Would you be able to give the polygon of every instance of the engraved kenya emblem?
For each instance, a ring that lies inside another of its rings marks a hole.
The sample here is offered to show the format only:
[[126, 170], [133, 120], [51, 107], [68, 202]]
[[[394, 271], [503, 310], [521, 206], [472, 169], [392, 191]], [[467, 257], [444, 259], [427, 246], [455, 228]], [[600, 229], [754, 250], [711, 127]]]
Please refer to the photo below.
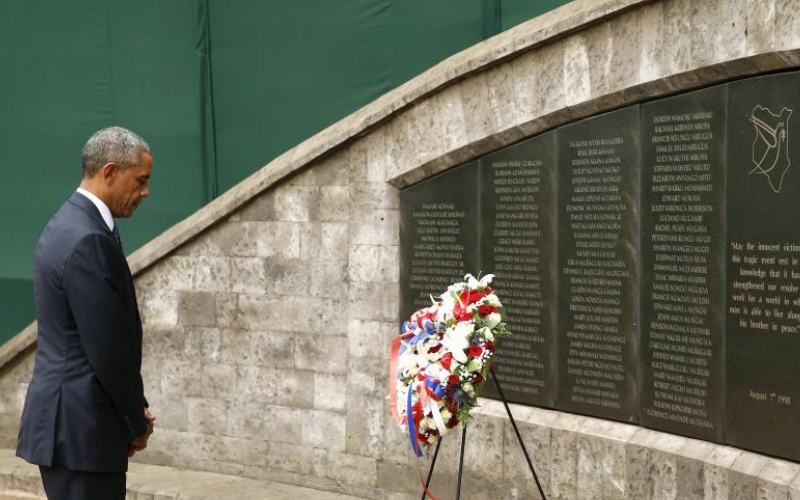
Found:
[[771, 188], [775, 193], [779, 193], [782, 187], [783, 179], [791, 164], [788, 152], [788, 122], [793, 110], [783, 107], [779, 114], [772, 113], [769, 109], [760, 105], [755, 105], [749, 118], [753, 124], [756, 132], [752, 147], [752, 160], [754, 167], [748, 174], [758, 173], [764, 175]]

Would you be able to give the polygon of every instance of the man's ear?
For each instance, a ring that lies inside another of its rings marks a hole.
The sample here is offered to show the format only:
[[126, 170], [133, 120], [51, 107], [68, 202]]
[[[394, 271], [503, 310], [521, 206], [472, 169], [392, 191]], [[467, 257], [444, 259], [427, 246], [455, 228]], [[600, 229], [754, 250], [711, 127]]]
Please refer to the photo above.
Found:
[[116, 163], [110, 162], [101, 167], [99, 172], [103, 179], [106, 184], [110, 185], [115, 181], [116, 175], [119, 170], [119, 167]]

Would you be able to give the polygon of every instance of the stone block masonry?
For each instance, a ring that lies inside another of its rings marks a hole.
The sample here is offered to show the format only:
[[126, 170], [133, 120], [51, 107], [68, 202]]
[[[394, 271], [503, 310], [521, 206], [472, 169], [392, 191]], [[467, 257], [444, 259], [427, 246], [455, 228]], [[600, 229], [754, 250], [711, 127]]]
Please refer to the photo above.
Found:
[[[159, 424], [150, 446], [137, 461], [291, 483], [369, 498], [418, 499], [416, 463], [389, 415], [385, 398], [388, 341], [399, 324], [399, 189], [519, 140], [566, 123], [632, 103], [736, 78], [800, 66], [800, 0], [577, 0], [452, 57], [286, 153], [130, 257], [145, 327], [144, 383]], [[592, 418], [517, 405], [513, 406], [550, 498], [800, 498], [798, 465], [736, 449]], [[468, 447], [466, 498], [534, 498], [535, 489], [501, 407], [488, 400], [478, 412]], [[33, 366], [34, 326], [0, 349], [0, 448], [14, 448], [23, 395]], [[433, 491], [445, 498], [453, 493], [458, 436], [445, 440]]]

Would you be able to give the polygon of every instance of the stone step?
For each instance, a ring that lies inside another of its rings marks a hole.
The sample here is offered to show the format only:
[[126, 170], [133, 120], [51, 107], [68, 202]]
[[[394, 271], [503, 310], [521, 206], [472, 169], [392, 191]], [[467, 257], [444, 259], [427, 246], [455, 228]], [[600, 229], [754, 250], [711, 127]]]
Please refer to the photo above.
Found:
[[[222, 474], [181, 469], [170, 467], [131, 463], [129, 469], [127, 479], [128, 491], [127, 500], [179, 500], [360, 500], [356, 497], [276, 482], [252, 479]], [[0, 449], [0, 500], [44, 499], [38, 468], [28, 464], [15, 456], [13, 450]]]
[[5, 490], [0, 490], [0, 500], [46, 500], [46, 498], [42, 496], [34, 495], [29, 493], [18, 491]]

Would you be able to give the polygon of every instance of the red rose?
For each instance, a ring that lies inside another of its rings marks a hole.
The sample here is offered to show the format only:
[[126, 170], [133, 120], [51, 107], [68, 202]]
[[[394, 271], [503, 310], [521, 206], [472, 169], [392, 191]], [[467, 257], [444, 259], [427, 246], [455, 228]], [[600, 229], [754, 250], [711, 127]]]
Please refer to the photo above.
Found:
[[488, 341], [485, 344], [485, 348], [489, 351], [493, 353], [495, 352], [495, 347], [493, 343], [494, 342]]
[[478, 384], [482, 383], [484, 379], [480, 373], [476, 373], [474, 376], [474, 382]]
[[458, 375], [453, 374], [448, 377], [448, 381], [449, 385], [458, 385], [460, 380]]
[[483, 350], [480, 345], [473, 345], [468, 348], [467, 352], [468, 356], [476, 358], [481, 356]]
[[458, 410], [458, 406], [456, 402], [454, 401], [450, 401], [448, 405], [448, 411], [449, 411], [453, 414], [455, 414]]
[[452, 428], [458, 425], [458, 420], [455, 414], [455, 412], [445, 426], [449, 427], [447, 428]]

